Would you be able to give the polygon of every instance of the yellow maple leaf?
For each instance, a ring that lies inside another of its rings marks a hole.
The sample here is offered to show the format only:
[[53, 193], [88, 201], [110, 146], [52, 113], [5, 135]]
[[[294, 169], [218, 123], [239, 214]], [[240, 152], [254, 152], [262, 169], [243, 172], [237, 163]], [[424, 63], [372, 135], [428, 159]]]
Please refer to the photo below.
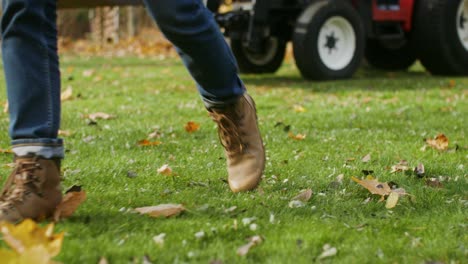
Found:
[[43, 227], [38, 226], [33, 220], [27, 219], [16, 225], [5, 222], [0, 223], [0, 231], [3, 235], [3, 240], [14, 250], [12, 251], [0, 249], [0, 259], [2, 259], [2, 263], [52, 263], [51, 259], [59, 254], [61, 249], [64, 233], [56, 234], [53, 233], [54, 224], [53, 223]]

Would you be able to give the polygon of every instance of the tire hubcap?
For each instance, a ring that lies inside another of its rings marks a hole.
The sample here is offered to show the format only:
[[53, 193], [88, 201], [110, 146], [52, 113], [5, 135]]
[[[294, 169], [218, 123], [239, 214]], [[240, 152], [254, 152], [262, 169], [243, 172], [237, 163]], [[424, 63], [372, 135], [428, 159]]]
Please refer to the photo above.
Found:
[[262, 53], [254, 53], [250, 51], [245, 47], [243, 47], [243, 51], [247, 59], [252, 63], [256, 65], [265, 65], [269, 63], [274, 59], [276, 54], [279, 47], [279, 42], [277, 38], [275, 37], [270, 37], [267, 41], [265, 49], [266, 50]]
[[464, 48], [468, 51], [468, 0], [461, 0], [459, 6], [457, 13], [457, 32], [461, 42]]
[[356, 36], [353, 28], [349, 21], [342, 17], [338, 16], [334, 16], [329, 18], [328, 18], [322, 26], [319, 32], [317, 47], [321, 61], [330, 69], [335, 70], [340, 70], [349, 65], [353, 58], [356, 50]]

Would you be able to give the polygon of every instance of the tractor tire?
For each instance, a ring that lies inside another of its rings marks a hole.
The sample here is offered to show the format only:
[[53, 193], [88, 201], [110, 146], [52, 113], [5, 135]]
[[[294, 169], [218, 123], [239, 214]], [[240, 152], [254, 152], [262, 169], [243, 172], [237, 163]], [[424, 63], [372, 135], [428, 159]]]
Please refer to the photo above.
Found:
[[417, 49], [419, 58], [423, 66], [430, 72], [435, 75], [468, 75], [468, 0], [420, 0], [416, 2], [414, 24], [414, 39]]
[[286, 47], [286, 41], [283, 40], [276, 37], [270, 37], [266, 48], [265, 52], [261, 53], [254, 53], [247, 49], [243, 44], [242, 39], [235, 38], [230, 41], [231, 48], [233, 53], [236, 58], [239, 70], [242, 73], [252, 73], [256, 74], [269, 73], [273, 73], [277, 71], [280, 67], [284, 59]]
[[372, 66], [379, 69], [394, 71], [398, 71], [407, 70], [410, 66], [414, 64], [417, 58], [416, 53], [412, 46], [410, 42], [403, 43], [401, 46], [395, 47], [389, 47], [383, 44], [380, 40], [376, 39], [368, 39], [366, 45], [365, 53], [365, 57], [368, 63]]
[[359, 67], [363, 56], [365, 44], [364, 29], [360, 16], [348, 1], [332, 0], [324, 0], [320, 1], [315, 1], [307, 7], [299, 17], [293, 35], [293, 47], [296, 64], [304, 78], [315, 80], [329, 80], [350, 78]]

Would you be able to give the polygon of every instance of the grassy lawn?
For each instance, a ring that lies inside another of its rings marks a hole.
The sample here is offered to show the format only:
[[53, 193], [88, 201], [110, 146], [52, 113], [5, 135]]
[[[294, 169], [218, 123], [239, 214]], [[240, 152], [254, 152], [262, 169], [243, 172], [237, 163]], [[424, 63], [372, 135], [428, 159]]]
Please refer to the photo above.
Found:
[[[258, 191], [239, 194], [231, 193], [226, 183], [225, 158], [218, 140], [214, 123], [208, 118], [191, 79], [178, 60], [166, 60], [129, 58], [111, 59], [62, 57], [63, 88], [72, 87], [74, 99], [63, 102], [62, 129], [72, 133], [66, 136], [66, 158], [63, 164], [64, 186], [82, 185], [89, 197], [71, 218], [59, 223], [55, 229], [66, 232], [62, 251], [57, 260], [66, 263], [97, 263], [102, 256], [112, 263], [141, 263], [145, 255], [154, 263], [421, 263], [432, 261], [447, 263], [465, 263], [468, 256], [467, 216], [468, 96], [468, 78], [432, 77], [415, 65], [409, 73], [388, 73], [362, 68], [352, 80], [325, 82], [309, 82], [302, 79], [293, 64], [285, 64], [276, 75], [242, 75], [252, 96], [256, 99], [260, 124], [267, 151], [267, 164], [264, 178]], [[371, 170], [380, 181], [394, 182], [412, 195], [401, 198], [396, 207], [390, 210], [375, 196], [351, 180], [351, 176], [364, 177], [363, 170]], [[133, 213], [133, 208], [165, 203], [181, 203], [189, 210], [176, 218], [158, 219]], [[444, 187], [435, 189], [410, 173], [391, 173], [390, 167], [405, 159], [413, 167], [423, 162], [427, 177], [440, 178]], [[425, 138], [431, 138], [442, 132], [450, 139], [449, 151], [422, 150]], [[313, 189], [313, 196], [303, 207], [293, 208], [288, 206], [292, 198], [307, 187]], [[242, 258], [235, 251], [254, 235], [260, 235], [264, 241]], [[0, 148], [9, 148], [7, 115], [3, 113], [0, 120]], [[145, 147], [136, 144], [157, 129], [162, 145]], [[116, 117], [109, 120], [99, 120], [92, 124], [82, 116], [102, 111]], [[338, 250], [335, 256], [319, 259], [326, 243]], [[183, 127], [189, 121], [200, 123], [200, 130], [188, 134]], [[176, 176], [164, 176], [156, 172], [164, 164], [169, 164]], [[166, 233], [164, 245], [157, 245], [152, 238], [162, 233]], [[288, 138], [287, 127], [291, 133], [307, 135], [303, 141]], [[0, 159], [3, 164], [11, 162], [11, 156], [3, 153]], [[344, 177], [342, 183], [333, 183], [341, 173]], [[7, 175], [10, 169], [2, 165], [1, 174]], [[368, 162], [361, 161], [368, 153], [371, 157]], [[6, 100], [3, 92], [0, 97], [1, 103]], [[4, 91], [3, 72], [0, 79]]]

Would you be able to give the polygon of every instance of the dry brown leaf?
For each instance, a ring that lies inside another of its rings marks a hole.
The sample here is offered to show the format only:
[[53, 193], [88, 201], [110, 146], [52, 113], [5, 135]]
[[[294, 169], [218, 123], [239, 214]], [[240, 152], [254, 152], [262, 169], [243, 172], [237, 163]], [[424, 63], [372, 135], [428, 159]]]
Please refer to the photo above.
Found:
[[61, 101], [63, 102], [69, 100], [71, 100], [73, 96], [73, 90], [71, 86], [68, 86], [66, 90], [61, 93]]
[[9, 111], [9, 103], [10, 102], [6, 101], [3, 108], [3, 113], [8, 113]]
[[415, 167], [414, 171], [416, 175], [420, 178], [421, 178], [425, 176], [425, 168], [423, 164], [421, 163], [419, 163], [417, 167]]
[[108, 264], [108, 260], [104, 257], [101, 257], [98, 263], [99, 264]]
[[164, 164], [164, 165], [160, 167], [157, 171], [160, 175], [161, 174], [167, 176], [172, 176], [173, 174], [172, 168], [167, 164]]
[[72, 135], [72, 132], [68, 130], [59, 130], [58, 133], [59, 136], [68, 136]]
[[289, 138], [300, 141], [300, 140], [304, 140], [306, 137], [306, 135], [304, 134], [295, 134], [291, 132], [289, 132], [288, 135]]
[[307, 189], [300, 192], [300, 193], [291, 199], [293, 201], [297, 201], [308, 202], [311, 198], [313, 193], [311, 189]]
[[392, 191], [389, 195], [386, 202], [386, 208], [389, 209], [394, 208], [398, 202], [400, 196], [399, 193], [395, 192]]
[[14, 152], [10, 149], [1, 149], [0, 147], [0, 153], [9, 154], [13, 153]]
[[371, 156], [370, 153], [366, 155], [362, 158], [362, 160], [361, 161], [365, 163], [369, 162], [371, 160]]
[[401, 160], [398, 164], [394, 165], [391, 167], [391, 171], [390, 173], [400, 172], [404, 172], [409, 170], [410, 168], [408, 162], [405, 160]]
[[242, 246], [237, 249], [237, 253], [239, 256], [243, 256], [247, 255], [251, 248], [262, 243], [263, 241], [261, 237], [257, 235], [250, 238], [249, 237], [249, 242], [245, 245]]
[[97, 113], [88, 114], [90, 115], [85, 115], [85, 118], [88, 118], [94, 121], [101, 119], [106, 120], [113, 119], [115, 116], [102, 112], [95, 112]]
[[95, 70], [93, 69], [86, 69], [88, 70], [84, 70], [82, 74], [83, 76], [84, 77], [91, 77], [95, 72]]
[[179, 215], [181, 213], [186, 210], [185, 209], [181, 204], [160, 204], [162, 205], [143, 207], [135, 208], [135, 211], [141, 213], [139, 214], [144, 214], [148, 215], [152, 217], [166, 217], [166, 218]]
[[141, 140], [137, 142], [137, 145], [142, 146], [156, 146], [162, 144], [162, 142], [160, 141], [150, 141], [146, 139], [142, 140]]
[[427, 178], [425, 182], [427, 186], [435, 188], [443, 188], [443, 184], [442, 183], [439, 179], [435, 178], [429, 178], [428, 180]]
[[383, 197], [389, 195], [392, 191], [388, 184], [389, 183], [384, 182], [382, 183], [370, 176], [366, 177], [368, 178], [362, 180], [352, 176], [352, 180], [356, 182], [361, 185], [367, 189], [373, 194], [381, 195], [383, 199]]
[[201, 125], [192, 121], [190, 121], [185, 125], [185, 129], [188, 133], [192, 133], [199, 130], [200, 126]]
[[77, 209], [86, 199], [86, 192], [82, 190], [80, 186], [73, 186], [68, 190], [63, 198], [61, 203], [58, 205], [54, 213], [53, 217], [54, 221], [58, 222], [61, 219], [67, 218], [71, 216]]
[[426, 139], [425, 141], [428, 146], [438, 150], [443, 151], [448, 149], [449, 141], [449, 139], [443, 134], [439, 134], [433, 139]]

